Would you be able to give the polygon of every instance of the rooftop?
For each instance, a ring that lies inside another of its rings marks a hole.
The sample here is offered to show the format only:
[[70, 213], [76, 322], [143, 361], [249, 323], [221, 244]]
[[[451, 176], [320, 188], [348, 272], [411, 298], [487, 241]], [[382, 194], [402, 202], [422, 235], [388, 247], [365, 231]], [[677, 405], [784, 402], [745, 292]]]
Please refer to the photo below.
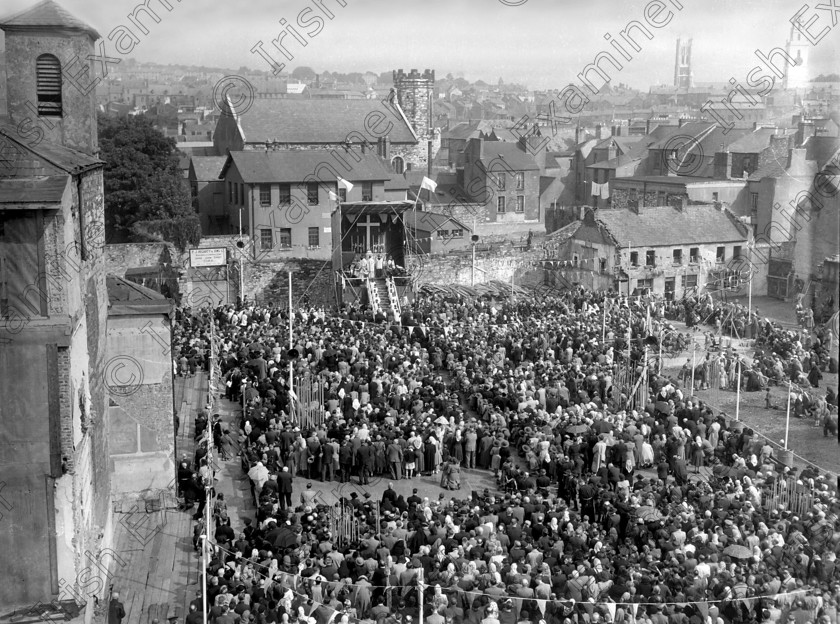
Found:
[[237, 117], [247, 143], [259, 143], [268, 141], [306, 144], [329, 143], [341, 144], [356, 135], [368, 141], [375, 142], [375, 138], [371, 136], [369, 127], [383, 129], [392, 126], [387, 136], [392, 143], [416, 143], [417, 139], [408, 123], [398, 111], [385, 102], [378, 100], [358, 99], [259, 99], [252, 100], [252, 106]]
[[52, 0], [44, 0], [34, 6], [0, 20], [0, 29], [7, 31], [37, 31], [46, 28], [55, 28], [78, 31], [88, 34], [94, 41], [101, 38], [97, 31], [85, 23], [78, 19], [57, 3]]
[[640, 208], [638, 213], [628, 209], [602, 209], [597, 211], [595, 215], [596, 220], [605, 226], [620, 247], [655, 247], [700, 244], [714, 244], [747, 241], [747, 233], [730, 212], [709, 204], [687, 205], [682, 211], [671, 206], [649, 207]]

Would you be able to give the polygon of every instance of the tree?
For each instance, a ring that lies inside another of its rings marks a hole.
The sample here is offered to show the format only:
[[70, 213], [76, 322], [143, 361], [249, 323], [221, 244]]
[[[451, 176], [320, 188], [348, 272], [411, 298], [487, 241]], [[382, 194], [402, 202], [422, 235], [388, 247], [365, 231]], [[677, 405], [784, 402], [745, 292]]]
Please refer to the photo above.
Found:
[[310, 67], [306, 66], [295, 67], [291, 74], [292, 78], [300, 81], [305, 82], [314, 80], [316, 76], [316, 72]]
[[104, 179], [106, 226], [106, 238], [107, 242], [144, 241], [150, 238], [172, 241], [183, 248], [189, 243], [196, 244], [200, 238], [200, 228], [196, 228], [198, 218], [192, 209], [189, 191], [178, 169], [175, 141], [154, 128], [151, 121], [143, 116], [111, 117], [100, 115], [98, 119], [99, 140], [101, 149], [100, 158], [105, 162]]

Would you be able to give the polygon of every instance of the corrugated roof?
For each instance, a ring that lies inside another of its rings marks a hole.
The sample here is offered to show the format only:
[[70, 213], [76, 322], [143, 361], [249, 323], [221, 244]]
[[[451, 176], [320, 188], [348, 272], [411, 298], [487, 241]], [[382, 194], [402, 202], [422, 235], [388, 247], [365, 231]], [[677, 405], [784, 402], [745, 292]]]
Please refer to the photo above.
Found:
[[332, 172], [337, 172], [339, 176], [351, 182], [390, 180], [392, 173], [381, 158], [373, 154], [356, 151], [342, 154], [347, 165], [351, 167], [350, 172], [328, 152], [317, 150], [281, 150], [273, 151], [247, 150], [231, 152], [220, 173], [220, 177], [224, 176], [228, 167], [233, 163], [246, 183], [293, 183], [310, 181], [314, 178], [319, 181], [336, 181], [337, 176]]
[[66, 175], [42, 176], [35, 178], [0, 178], [0, 204], [60, 204], [67, 186], [67, 181], [71, 178]]
[[196, 181], [214, 181], [219, 179], [223, 166], [227, 160], [227, 156], [192, 156], [191, 161], [191, 167], [194, 173]]
[[497, 157], [503, 161], [514, 171], [518, 171], [539, 170], [539, 166], [533, 157], [520, 148], [519, 144], [499, 141], [482, 141], [480, 161], [488, 167]]
[[[281, 99], [255, 99], [249, 109], [239, 116], [239, 122], [248, 143], [271, 141], [283, 143], [343, 143], [352, 132], [368, 138], [369, 142], [375, 142], [368, 129], [371, 124], [379, 131], [383, 131], [391, 123], [393, 127], [387, 135], [392, 143], [416, 143], [417, 139], [409, 125], [398, 112], [380, 100], [306, 99], [285, 98]], [[383, 116], [375, 115], [368, 117], [375, 111]]]
[[61, 28], [80, 31], [86, 33], [96, 40], [101, 38], [96, 30], [74, 16], [61, 6], [52, 0], [45, 0], [25, 10], [0, 20], [0, 29], [5, 31], [18, 30], [36, 30], [44, 27]]
[[745, 241], [748, 235], [737, 225], [734, 217], [727, 211], [718, 209], [713, 205], [687, 205], [683, 211], [669, 206], [639, 208], [639, 215], [628, 209], [610, 209], [598, 210], [595, 216], [598, 221], [604, 225], [620, 246], [645, 247], [671, 246], [697, 244], [708, 244]]

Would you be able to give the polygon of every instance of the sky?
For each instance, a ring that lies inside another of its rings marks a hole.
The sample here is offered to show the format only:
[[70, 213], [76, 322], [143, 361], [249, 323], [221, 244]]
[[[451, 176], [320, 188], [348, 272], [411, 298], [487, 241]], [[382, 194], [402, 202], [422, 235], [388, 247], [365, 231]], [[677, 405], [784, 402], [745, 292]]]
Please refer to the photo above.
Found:
[[[637, 37], [642, 51], [631, 50], [620, 71], [606, 64], [613, 81], [644, 90], [654, 84], [672, 84], [676, 38], [693, 38], [692, 61], [695, 82], [725, 82], [733, 77], [741, 81], [757, 63], [755, 50], [766, 52], [785, 44], [791, 29], [790, 19], [805, 5], [804, 21], [814, 20], [809, 29], [813, 36], [830, 29], [815, 46], [809, 45], [811, 74], [840, 72], [840, 23], [833, 26], [831, 13], [794, 0], [482, 0], [425, 0], [421, 3], [378, 0], [241, 0], [232, 3], [215, 0], [168, 0], [173, 9], [167, 12], [160, 0], [148, 0], [162, 20], [157, 24], [148, 16], [141, 18], [149, 32], [144, 35], [127, 19], [139, 0], [57, 0], [66, 9], [98, 30], [103, 37], [121, 25], [131, 27], [140, 40], [128, 55], [117, 54], [113, 42], [105, 40], [105, 51], [112, 57], [133, 58], [138, 62], [190, 64], [237, 69], [242, 66], [269, 70], [269, 63], [250, 51], [260, 41], [273, 58], [286, 63], [286, 72], [301, 64], [319, 71], [388, 71], [400, 68], [435, 69], [438, 78], [450, 73], [474, 80], [516, 82], [534, 89], [562, 88], [569, 83], [578, 83], [577, 74], [603, 50], [618, 55], [603, 36], [615, 36], [633, 20], [645, 21], [645, 12], [661, 2], [665, 7], [658, 20], [671, 19], [659, 28], [648, 27], [654, 38]], [[296, 28], [305, 46], [288, 34], [285, 39], [291, 60], [282, 57], [271, 43], [283, 29], [280, 19], [295, 24], [306, 9], [301, 20], [304, 24], [315, 15], [324, 16], [321, 31], [311, 37], [318, 23]], [[34, 5], [34, 0], [3, 0], [3, 17]], [[333, 19], [317, 8], [319, 2]]]

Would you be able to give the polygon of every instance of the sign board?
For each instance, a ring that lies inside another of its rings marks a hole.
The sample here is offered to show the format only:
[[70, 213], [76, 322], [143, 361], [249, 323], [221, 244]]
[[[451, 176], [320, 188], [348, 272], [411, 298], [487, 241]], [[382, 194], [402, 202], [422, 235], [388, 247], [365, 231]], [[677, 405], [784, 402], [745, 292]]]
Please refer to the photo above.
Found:
[[202, 248], [190, 250], [190, 259], [191, 267], [195, 268], [200, 267], [225, 266], [227, 263], [227, 249], [223, 247], [221, 248]]

